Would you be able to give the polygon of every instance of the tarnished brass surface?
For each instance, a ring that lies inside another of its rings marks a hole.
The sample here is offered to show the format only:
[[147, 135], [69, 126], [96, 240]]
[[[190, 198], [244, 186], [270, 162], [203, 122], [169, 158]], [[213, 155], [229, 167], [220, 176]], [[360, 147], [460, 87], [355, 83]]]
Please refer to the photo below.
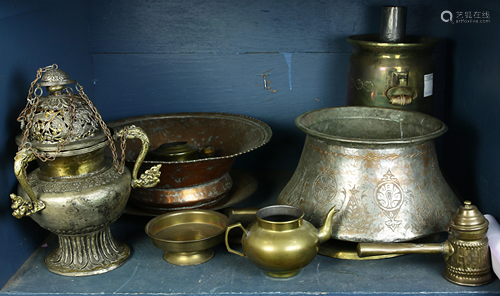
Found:
[[56, 158], [52, 161], [45, 162], [41, 161], [37, 162], [40, 169], [40, 178], [51, 178], [55, 179], [60, 178], [65, 178], [75, 176], [82, 176], [89, 175], [103, 168], [106, 163], [106, 158], [103, 151], [108, 147], [107, 142], [103, 141], [98, 149], [81, 154], [76, 154], [72, 156]]
[[177, 265], [197, 265], [208, 261], [213, 257], [214, 253], [211, 248], [222, 242], [227, 227], [228, 221], [227, 217], [217, 212], [208, 210], [186, 210], [168, 213], [157, 217], [148, 222], [145, 228], [146, 234], [151, 237], [153, 244], [157, 247], [165, 251], [163, 258], [169, 263]]
[[154, 150], [149, 152], [150, 160], [171, 161], [177, 161], [194, 160], [198, 158], [198, 147], [195, 146], [187, 142], [171, 142], [167, 143], [164, 143]]
[[[215, 155], [193, 160], [177, 161], [156, 161], [146, 159], [141, 167], [144, 171], [157, 164], [162, 164], [160, 181], [154, 189], [133, 189], [130, 199], [134, 206], [143, 211], [156, 214], [179, 209], [192, 209], [202, 207], [222, 201], [231, 188], [232, 182], [225, 177], [237, 156], [249, 152], [262, 146], [270, 140], [272, 133], [268, 125], [255, 119], [241, 115], [218, 113], [177, 113], [173, 114], [162, 114], [133, 117], [112, 122], [108, 125], [115, 130], [131, 124], [142, 128], [147, 134], [151, 143], [150, 150], [155, 151], [161, 144], [173, 142], [186, 142], [196, 146], [200, 150], [208, 146], [212, 146], [216, 149]], [[132, 166], [139, 149], [139, 143], [132, 140], [127, 145], [127, 166]], [[213, 190], [207, 190], [202, 187], [212, 187], [215, 182], [222, 182]], [[197, 188], [193, 193], [193, 188]]]
[[[424, 112], [432, 115], [434, 104], [432, 90], [432, 79], [428, 75], [426, 83], [424, 75], [434, 74], [434, 62], [432, 58], [432, 51], [439, 40], [433, 38], [413, 36], [406, 36], [404, 42], [398, 43], [391, 43], [379, 42], [379, 35], [358, 35], [349, 37], [348, 42], [353, 46], [353, 52], [349, 60], [347, 79], [347, 94], [346, 105], [386, 107]], [[427, 83], [427, 93], [424, 93], [424, 87]]]
[[374, 260], [390, 258], [398, 256], [401, 256], [401, 254], [390, 254], [367, 256], [362, 257], [358, 255], [356, 247], [358, 243], [352, 242], [343, 241], [331, 239], [322, 245], [321, 243], [318, 253], [322, 255], [339, 259], [350, 260]]
[[[313, 260], [317, 254], [320, 243], [327, 241], [331, 235], [332, 218], [336, 213], [333, 207], [326, 216], [323, 226], [317, 229], [310, 223], [303, 219], [304, 214], [302, 210], [294, 207], [278, 205], [279, 206], [271, 206], [260, 209], [256, 214], [257, 220], [246, 229], [239, 222], [228, 227], [226, 231], [225, 241], [228, 251], [237, 255], [248, 258], [254, 265], [264, 270], [265, 273], [273, 277], [284, 278], [296, 275], [299, 271]], [[232, 229], [237, 227], [242, 229], [244, 233], [242, 239], [243, 253], [232, 249], [229, 244], [229, 233]]]
[[[28, 215], [42, 227], [58, 235], [59, 239], [59, 247], [45, 258], [46, 268], [55, 273], [68, 276], [83, 276], [104, 273], [121, 266], [130, 257], [130, 249], [126, 244], [116, 241], [112, 236], [108, 226], [120, 217], [127, 203], [131, 188], [131, 172], [118, 162], [114, 143], [108, 130], [100, 115], [76, 81], [70, 80], [67, 74], [53, 65], [39, 70], [30, 90], [27, 106], [18, 119], [21, 123], [22, 134], [15, 138], [20, 148], [15, 157], [14, 172], [19, 182], [18, 195], [11, 194], [13, 214], [17, 219]], [[134, 169], [132, 182], [134, 186], [153, 186], [158, 183], [159, 166], [152, 168], [137, 180], [139, 167], [149, 148], [149, 141], [146, 134], [139, 128], [128, 126], [117, 135], [123, 137], [122, 148], [125, 148], [125, 138], [140, 138], [142, 151], [140, 152]], [[34, 158], [39, 163], [38, 168], [26, 175], [26, 167]], [[65, 83], [75, 83], [79, 95], [74, 94], [72, 89]], [[113, 154], [113, 160], [105, 156], [105, 151], [109, 146]], [[46, 86], [49, 91], [48, 95], [43, 98], [41, 86]], [[41, 83], [35, 82], [41, 78]]]
[[445, 266], [444, 277], [449, 281], [458, 285], [471, 286], [478, 286], [486, 284], [492, 280], [492, 276], [491, 263], [488, 243], [488, 239], [486, 235], [489, 223], [475, 206], [471, 205], [470, 201], [465, 201], [463, 206], [459, 208], [453, 217], [449, 232], [448, 238], [444, 243], [423, 244], [397, 243], [362, 243], [358, 244], [358, 256], [366, 256], [388, 254], [406, 254], [415, 253], [424, 254], [433, 253], [444, 254], [445, 262]]
[[[385, 259], [399, 256], [404, 255], [399, 253], [383, 254], [367, 255], [359, 256], [357, 251], [358, 243], [354, 242], [343, 241], [334, 239], [330, 239], [327, 243], [321, 244], [319, 250], [319, 254], [339, 259], [350, 260], [374, 260]], [[441, 235], [440, 233], [436, 233], [427, 237], [422, 238], [411, 241], [412, 244], [432, 243], [438, 241]]]
[[29, 199], [26, 199], [13, 193], [10, 196], [13, 202], [11, 207], [13, 211], [13, 216], [19, 219], [25, 216], [28, 216], [41, 210], [45, 209], [45, 203], [37, 198], [30, 185], [25, 174], [24, 170], [27, 166], [29, 162], [35, 160], [35, 157], [31, 150], [24, 148], [16, 153], [14, 165], [14, 172], [22, 188], [26, 188], [25, 192]]
[[141, 142], [141, 149], [134, 164], [132, 173], [132, 177], [131, 186], [134, 188], [148, 188], [156, 186], [160, 180], [159, 178], [161, 174], [160, 169], [163, 164], [159, 164], [152, 166], [148, 169], [141, 175], [139, 179], [137, 177], [140, 167], [144, 160], [146, 156], [150, 146], [150, 142], [148, 137], [146, 133], [139, 127], [132, 125], [123, 129], [122, 129], [116, 133], [115, 138], [119, 137], [123, 137], [127, 139], [139, 139]]
[[278, 204], [285, 204], [301, 208], [305, 213], [305, 219], [317, 226], [321, 224], [322, 218], [334, 204], [340, 212], [334, 217], [332, 232], [334, 239], [357, 242], [386, 242], [409, 241], [447, 230], [454, 211], [459, 207], [460, 203], [441, 174], [433, 140], [447, 131], [446, 125], [434, 117], [418, 112], [387, 108], [365, 107], [339, 107], [315, 110], [300, 115], [296, 120], [296, 125], [307, 134], [303, 152], [295, 173], [278, 197]]

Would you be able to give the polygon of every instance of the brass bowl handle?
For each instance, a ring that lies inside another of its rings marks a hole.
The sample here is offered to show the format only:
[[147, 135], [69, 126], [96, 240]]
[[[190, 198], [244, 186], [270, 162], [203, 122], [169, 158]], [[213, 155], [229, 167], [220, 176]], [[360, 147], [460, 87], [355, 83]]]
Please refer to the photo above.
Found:
[[148, 188], [156, 186], [160, 180], [159, 178], [161, 174], [160, 169], [163, 164], [160, 164], [153, 166], [142, 174], [139, 179], [137, 177], [139, 169], [142, 163], [145, 158], [150, 146], [150, 142], [148, 137], [142, 128], [132, 125], [119, 130], [114, 136], [115, 138], [120, 137], [125, 137], [125, 139], [133, 139], [137, 138], [141, 140], [142, 144], [142, 148], [133, 167], [131, 187], [136, 188], [138, 187], [143, 188]]
[[29, 162], [35, 160], [35, 155], [31, 149], [35, 148], [24, 147], [16, 153], [14, 160], [14, 172], [20, 184], [27, 194], [30, 199], [31, 200], [27, 200], [22, 197], [13, 193], [9, 196], [12, 200], [12, 204], [11, 207], [13, 211], [12, 215], [19, 219], [25, 216], [28, 216], [39, 211], [43, 210], [45, 207], [45, 203], [38, 200], [29, 183], [27, 179], [26, 172], [26, 168]]
[[228, 226], [226, 230], [225, 237], [225, 242], [227, 250], [231, 253], [233, 253], [243, 257], [246, 257], [246, 255], [238, 251], [234, 250], [229, 246], [228, 235], [231, 229], [232, 230], [234, 228], [239, 227], [244, 231], [245, 235], [249, 235], [248, 234], [247, 230], [243, 227], [241, 223], [238, 222], [238, 223]]

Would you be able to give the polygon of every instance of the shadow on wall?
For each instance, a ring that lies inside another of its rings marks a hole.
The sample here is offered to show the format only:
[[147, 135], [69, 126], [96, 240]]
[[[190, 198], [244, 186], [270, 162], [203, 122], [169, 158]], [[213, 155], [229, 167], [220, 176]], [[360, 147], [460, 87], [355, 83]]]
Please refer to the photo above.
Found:
[[[2, 268], [0, 271], [0, 287], [12, 274], [12, 272], [18, 269], [26, 259], [25, 255], [31, 253], [38, 243], [44, 239], [49, 233], [36, 224], [31, 218], [27, 217], [21, 219], [17, 219], [12, 216], [10, 193], [17, 193], [17, 189], [18, 183], [13, 171], [14, 157], [17, 151], [17, 145], [14, 138], [20, 133], [20, 126], [16, 119], [25, 106], [26, 98], [28, 91], [25, 87], [30, 84], [27, 78], [19, 72], [16, 72], [11, 75], [4, 93], [4, 116], [0, 126], [4, 140], [0, 149], [0, 156], [3, 160], [0, 164], [0, 173], [3, 177], [0, 180], [0, 186], [3, 188], [0, 200], [0, 225], [2, 225], [2, 230], [0, 233], [0, 249], [9, 253], [4, 256], [10, 260], [2, 260]], [[37, 167], [34, 163], [28, 168], [32, 170]]]
[[[491, 37], [498, 27], [491, 24], [466, 24], [450, 24], [450, 39], [448, 43], [447, 62], [447, 79], [446, 88], [449, 94], [445, 99], [445, 120], [450, 128], [444, 139], [443, 173], [448, 175], [450, 184], [456, 187], [458, 195], [464, 199], [470, 200], [484, 213], [493, 214], [498, 220], [500, 213], [500, 200], [497, 193], [500, 188], [500, 184], [497, 180], [500, 169], [500, 159], [497, 151], [500, 140], [498, 136], [499, 128], [498, 112], [500, 105], [497, 94], [499, 59], [491, 50], [498, 47], [498, 40]], [[466, 10], [487, 10], [466, 2], [464, 6], [453, 8], [452, 12]]]
[[[7, 178], [2, 178], [2, 188], [9, 188], [13, 193], [17, 193], [17, 182], [15, 182], [16, 186], [12, 187], [13, 180], [15, 176], [13, 170], [13, 163], [14, 157], [17, 151], [16, 136], [21, 133], [20, 124], [17, 120], [18, 116], [25, 106], [26, 98], [28, 91], [25, 86], [30, 84], [24, 76], [18, 72], [12, 75], [12, 79], [8, 84], [10, 90], [5, 101], [7, 105], [3, 124], [5, 133], [3, 136], [6, 140], [0, 148], [0, 156], [7, 161], [2, 161], [0, 164], [0, 172]], [[10, 203], [10, 199], [4, 198], [0, 207], [0, 215], [11, 214]], [[29, 169], [33, 169], [33, 165], [31, 165]]]

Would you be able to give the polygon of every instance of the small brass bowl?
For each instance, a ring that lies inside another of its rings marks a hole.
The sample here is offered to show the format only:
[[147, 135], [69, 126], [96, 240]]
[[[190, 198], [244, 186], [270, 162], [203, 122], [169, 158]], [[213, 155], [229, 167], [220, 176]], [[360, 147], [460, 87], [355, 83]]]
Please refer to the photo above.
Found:
[[165, 251], [163, 256], [164, 260], [172, 264], [184, 266], [201, 264], [208, 261], [213, 258], [214, 254], [212, 248], [224, 240], [224, 236], [228, 223], [228, 218], [224, 215], [215, 211], [205, 210], [185, 210], [168, 213], [158, 216], [149, 221], [145, 228], [146, 234], [151, 237], [153, 244], [160, 249]]

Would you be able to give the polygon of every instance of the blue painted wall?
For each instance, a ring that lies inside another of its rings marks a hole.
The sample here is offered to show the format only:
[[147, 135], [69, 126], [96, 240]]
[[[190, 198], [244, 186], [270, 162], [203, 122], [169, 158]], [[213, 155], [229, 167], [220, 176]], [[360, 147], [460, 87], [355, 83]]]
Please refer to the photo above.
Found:
[[[13, 173], [13, 158], [17, 150], [14, 138], [20, 131], [16, 118], [25, 106], [30, 84], [35, 78], [38, 68], [56, 63], [82, 84], [91, 86], [92, 74], [87, 16], [87, 1], [69, 1], [55, 0], [39, 1], [0, 1], [0, 54], [1, 58], [0, 75], [0, 159], [0, 226], [0, 286], [4, 285], [7, 281], [49, 234], [29, 218], [16, 219], [11, 214], [9, 193], [17, 192], [17, 181]], [[84, 89], [93, 97], [93, 87]]]
[[[500, 1], [469, 1], [451, 1], [449, 10], [453, 13], [455, 20], [454, 24], [448, 24], [449, 32], [449, 49], [447, 59], [447, 89], [450, 93], [446, 97], [446, 110], [445, 117], [450, 129], [448, 133], [444, 138], [444, 156], [442, 160], [442, 167], [449, 174], [450, 180], [463, 198], [472, 200], [483, 212], [493, 214], [500, 222], [500, 155], [497, 150], [500, 145], [500, 101], [498, 97], [498, 87], [500, 80], [500, 41], [499, 37]], [[483, 17], [483, 12], [489, 13], [490, 23], [457, 23], [457, 15], [460, 11], [464, 19], [469, 20], [465, 13], [470, 12], [473, 20], [475, 11], [481, 13], [481, 20], [488, 20]]]
[[[0, 35], [4, 41], [0, 47], [3, 62], [0, 71], [1, 113], [0, 134], [5, 135], [0, 142], [2, 180], [0, 206], [0, 257], [6, 268], [0, 269], [0, 286], [6, 282], [46, 236], [45, 232], [28, 218], [19, 221], [11, 216], [9, 194], [15, 190], [16, 181], [12, 171], [12, 160], [16, 148], [12, 139], [18, 131], [16, 117], [24, 106], [29, 85], [38, 68], [55, 62], [81, 83], [106, 121], [137, 115], [189, 111], [231, 112], [251, 116], [264, 121], [273, 128], [274, 136], [268, 145], [239, 159], [236, 165], [244, 169], [261, 170], [294, 170], [300, 157], [305, 135], [294, 126], [295, 117], [307, 111], [319, 108], [344, 105], [347, 65], [351, 51], [346, 36], [378, 32], [381, 5], [408, 5], [407, 33], [438, 38], [440, 42], [434, 53], [436, 68], [434, 89], [436, 104], [436, 116], [450, 125], [450, 131], [442, 140], [443, 169], [464, 195], [500, 219], [497, 175], [500, 161], [495, 149], [498, 143], [498, 121], [495, 117], [500, 105], [493, 92], [498, 76], [497, 40], [499, 3], [492, 1], [475, 2], [442, 0], [378, 1], [345, 0], [317, 1], [280, 0], [272, 1], [237, 1], [223, 0], [201, 1], [97, 1], [33, 1], [0, 1]], [[489, 26], [455, 26], [440, 20], [442, 10], [473, 10], [481, 8], [490, 11], [492, 22]], [[271, 88], [264, 89], [262, 74], [266, 74]]]
[[[250, 169], [279, 170], [294, 170], [300, 157], [305, 135], [294, 126], [295, 118], [306, 111], [345, 104], [346, 71], [351, 50], [346, 38], [351, 35], [379, 32], [381, 5], [397, 5], [399, 1], [262, 1], [220, 1], [90, 1], [90, 24], [96, 100], [103, 101], [101, 108], [106, 119], [111, 120], [134, 115], [188, 111], [230, 112], [252, 116], [269, 124], [274, 132], [272, 141], [263, 148], [239, 158], [235, 165]], [[408, 34], [421, 34], [446, 40], [447, 26], [439, 18], [440, 12], [446, 8], [446, 1], [408, 1]], [[439, 102], [444, 92], [444, 71], [436, 71], [436, 98]], [[442, 42], [435, 51], [439, 68], [443, 68], [446, 42]], [[270, 89], [263, 88], [263, 73], [270, 84]]]

